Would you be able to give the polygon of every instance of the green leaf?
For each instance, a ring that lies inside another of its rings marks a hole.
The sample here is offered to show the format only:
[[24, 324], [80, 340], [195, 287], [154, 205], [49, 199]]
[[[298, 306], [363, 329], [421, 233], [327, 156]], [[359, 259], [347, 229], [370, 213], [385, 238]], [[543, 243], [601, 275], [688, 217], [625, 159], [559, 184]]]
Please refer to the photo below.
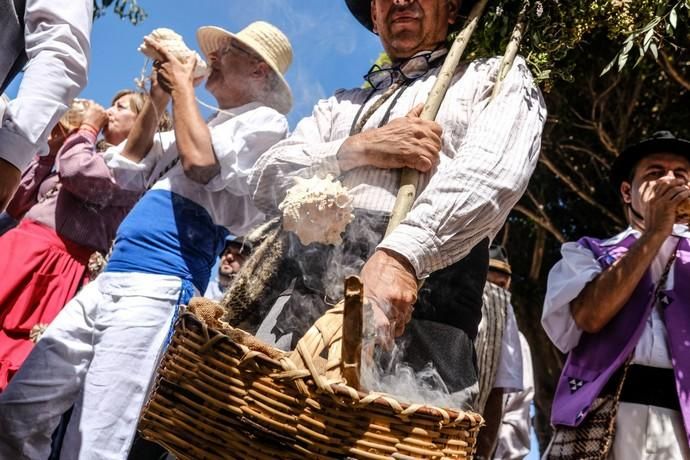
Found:
[[650, 29], [645, 35], [643, 42], [642, 49], [643, 47], [643, 52], [646, 52], [652, 42], [655, 30], [654, 29]]
[[626, 42], [621, 53], [627, 55], [631, 50], [634, 44], [634, 42], [630, 41], [631, 42]]
[[602, 76], [609, 72], [613, 67], [617, 61], [618, 59], [618, 53], [601, 72], [600, 76]]
[[652, 43], [650, 46], [650, 50], [652, 53], [655, 59], [658, 59], [658, 49], [656, 43]]
[[638, 33], [643, 33], [648, 31], [649, 30], [654, 28], [661, 21], [661, 17], [657, 17], [651, 21], [644, 27], [640, 30], [636, 32]]
[[677, 13], [675, 7], [671, 10], [671, 11], [669, 15], [669, 22], [671, 26], [675, 29], [677, 26]]
[[638, 53], [639, 55], [633, 67], [634, 68], [636, 68], [643, 59], [645, 54], [645, 51], [642, 46], [638, 46]]
[[625, 53], [621, 53], [619, 56], [618, 61], [618, 69], [619, 71], [623, 69], [625, 66], [627, 62], [628, 56], [629, 55]]

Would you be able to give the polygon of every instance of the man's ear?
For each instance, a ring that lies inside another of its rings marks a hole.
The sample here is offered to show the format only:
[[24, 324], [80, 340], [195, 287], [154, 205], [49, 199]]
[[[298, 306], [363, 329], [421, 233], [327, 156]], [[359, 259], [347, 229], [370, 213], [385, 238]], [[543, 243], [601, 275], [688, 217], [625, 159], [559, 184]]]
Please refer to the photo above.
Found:
[[630, 183], [626, 181], [625, 181], [621, 183], [619, 192], [620, 190], [621, 197], [624, 203], [629, 204], [632, 202], [632, 187]]
[[375, 0], [371, 0], [370, 5], [370, 15], [372, 23], [372, 32], [377, 35], [378, 35], [378, 33], [376, 25], [376, 17]]
[[459, 8], [463, 0], [447, 0], [448, 12], [448, 24], [454, 24], [457, 20]]
[[252, 75], [253, 76], [257, 78], [266, 78], [269, 74], [271, 72], [271, 68], [264, 62], [259, 62], [254, 68]]

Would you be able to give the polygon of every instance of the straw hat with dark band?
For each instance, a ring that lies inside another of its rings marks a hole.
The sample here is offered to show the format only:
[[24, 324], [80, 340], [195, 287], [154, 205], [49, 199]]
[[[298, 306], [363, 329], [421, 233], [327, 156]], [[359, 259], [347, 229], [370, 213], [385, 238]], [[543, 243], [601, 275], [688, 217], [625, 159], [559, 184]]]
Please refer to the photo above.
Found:
[[275, 95], [274, 108], [284, 114], [290, 111], [292, 104], [292, 95], [284, 76], [292, 61], [292, 47], [287, 37], [277, 27], [262, 21], [258, 21], [249, 25], [236, 34], [216, 26], [208, 26], [200, 27], [197, 31], [197, 40], [206, 60], [210, 61], [209, 54], [219, 49], [225, 43], [228, 38], [234, 38], [258, 54], [275, 73], [278, 77], [280, 84]]
[[[350, 11], [361, 24], [371, 31], [373, 30], [373, 25], [371, 19], [371, 10], [370, 8], [371, 0], [346, 0], [346, 3]], [[478, 0], [461, 0], [460, 11], [459, 9], [458, 16], [467, 16], [469, 13], [472, 7]], [[459, 23], [457, 22], [450, 27], [455, 28], [459, 27]]]
[[490, 257], [489, 264], [489, 268], [495, 270], [503, 272], [509, 275], [513, 274], [510, 266], [506, 250], [503, 246], [496, 244], [490, 246], [489, 253]]

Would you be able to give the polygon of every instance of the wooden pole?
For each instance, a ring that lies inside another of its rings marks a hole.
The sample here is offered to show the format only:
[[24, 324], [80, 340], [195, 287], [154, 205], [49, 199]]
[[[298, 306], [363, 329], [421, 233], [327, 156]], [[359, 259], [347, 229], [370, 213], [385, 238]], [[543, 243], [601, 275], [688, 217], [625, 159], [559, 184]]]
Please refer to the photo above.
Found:
[[355, 276], [349, 276], [345, 282], [345, 293], [342, 334], [341, 367], [341, 373], [350, 387], [360, 390], [360, 376], [362, 344], [363, 322], [363, 286], [359, 277]]
[[[428, 97], [420, 117], [425, 120], [434, 120], [455, 72], [470, 39], [475, 30], [489, 0], [481, 0], [475, 4], [470, 13], [463, 29], [457, 35], [442, 66], [437, 79]], [[400, 186], [388, 226], [386, 230], [386, 236], [403, 220], [411, 208], [416, 197], [419, 171], [405, 167], [401, 174]]]
[[526, 19], [527, 11], [529, 7], [529, 0], [524, 0], [518, 18], [517, 23], [511, 35], [511, 37], [501, 61], [496, 83], [494, 85], [492, 92], [491, 99], [494, 99], [500, 91], [504, 79], [505, 79], [513, 64], [525, 31], [527, 22]]

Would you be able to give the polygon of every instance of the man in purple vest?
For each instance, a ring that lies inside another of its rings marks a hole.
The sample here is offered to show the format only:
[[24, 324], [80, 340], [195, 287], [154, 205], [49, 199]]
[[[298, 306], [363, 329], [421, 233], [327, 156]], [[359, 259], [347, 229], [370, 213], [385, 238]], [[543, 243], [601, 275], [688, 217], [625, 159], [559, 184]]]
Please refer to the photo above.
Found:
[[606, 240], [587, 238], [564, 244], [561, 250], [563, 258], [552, 269], [549, 275], [542, 324], [552, 341], [568, 357], [557, 387], [552, 412], [553, 425], [577, 426], [585, 419], [596, 397], [614, 392], [627, 359], [631, 362], [622, 389], [615, 424], [615, 435], [609, 459], [690, 459], [687, 434], [690, 423], [690, 237], [686, 220], [676, 216], [679, 205], [690, 198], [690, 142], [663, 131], [623, 151], [613, 164], [611, 178], [614, 186], [618, 186], [629, 228]]

